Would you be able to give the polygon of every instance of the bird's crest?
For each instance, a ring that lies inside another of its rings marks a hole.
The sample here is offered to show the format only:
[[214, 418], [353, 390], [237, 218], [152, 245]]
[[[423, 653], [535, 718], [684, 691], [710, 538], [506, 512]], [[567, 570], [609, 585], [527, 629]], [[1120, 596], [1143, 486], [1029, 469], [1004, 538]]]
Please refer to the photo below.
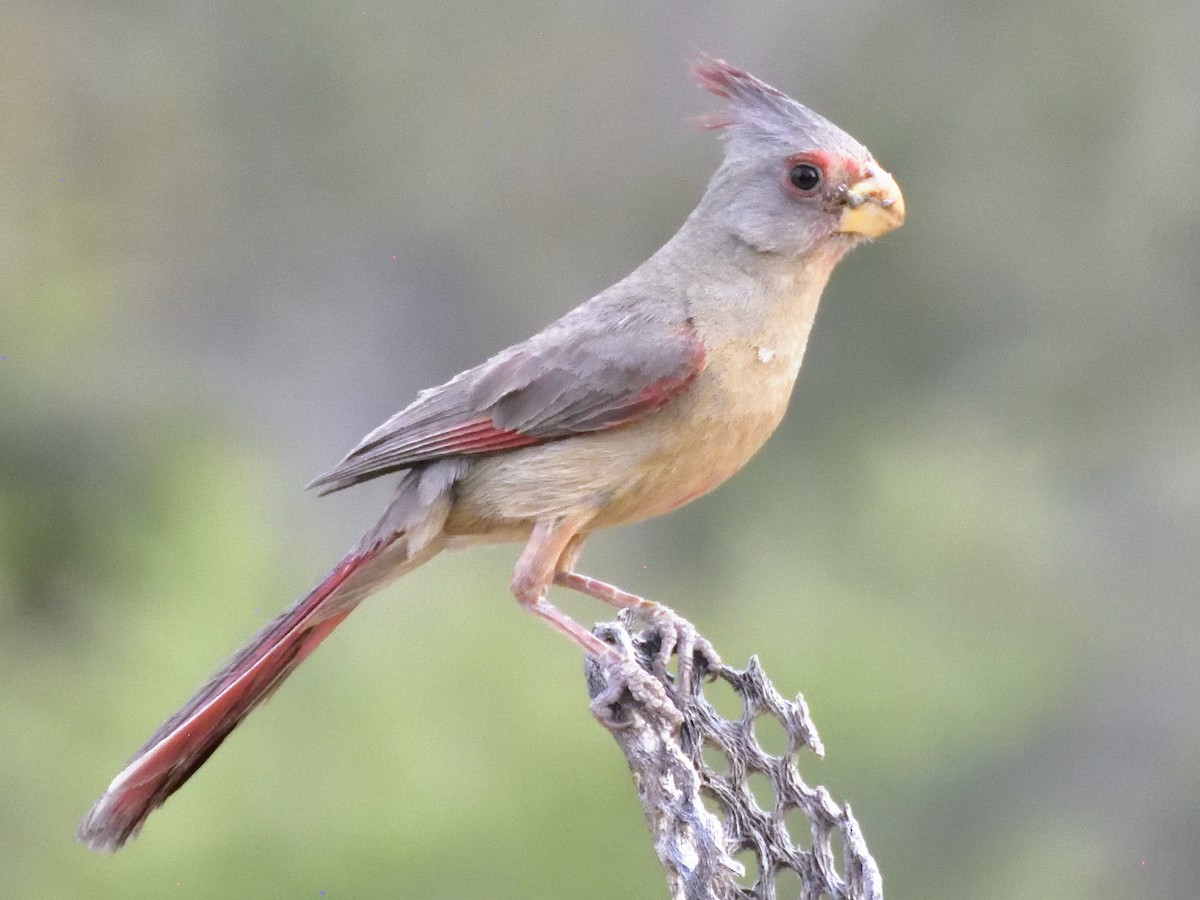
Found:
[[725, 111], [703, 117], [698, 121], [706, 129], [726, 128], [739, 122], [742, 114], [754, 109], [777, 116], [786, 112], [785, 104], [798, 105], [783, 93], [750, 74], [731, 65], [723, 60], [705, 56], [700, 57], [692, 70], [699, 86], [711, 93], [731, 102]]
[[752, 138], [834, 149], [853, 155], [867, 152], [860, 144], [830, 121], [747, 72], [736, 67], [723, 60], [704, 55], [692, 68], [697, 82], [702, 88], [728, 101], [721, 112], [698, 118], [698, 125], [707, 130], [725, 130], [726, 138], [744, 135]]

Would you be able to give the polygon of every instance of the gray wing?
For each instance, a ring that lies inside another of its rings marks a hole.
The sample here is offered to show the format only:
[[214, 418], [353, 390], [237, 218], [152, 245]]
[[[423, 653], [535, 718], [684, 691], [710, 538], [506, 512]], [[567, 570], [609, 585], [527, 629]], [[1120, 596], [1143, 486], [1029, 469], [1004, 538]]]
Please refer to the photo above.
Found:
[[336, 467], [309, 484], [327, 494], [409, 466], [449, 456], [491, 453], [557, 440], [576, 434], [619, 427], [655, 411], [686, 389], [705, 367], [706, 350], [690, 318], [673, 328], [630, 314], [610, 329], [579, 327], [579, 317], [569, 317], [440, 386], [423, 392], [414, 402], [364, 438]]

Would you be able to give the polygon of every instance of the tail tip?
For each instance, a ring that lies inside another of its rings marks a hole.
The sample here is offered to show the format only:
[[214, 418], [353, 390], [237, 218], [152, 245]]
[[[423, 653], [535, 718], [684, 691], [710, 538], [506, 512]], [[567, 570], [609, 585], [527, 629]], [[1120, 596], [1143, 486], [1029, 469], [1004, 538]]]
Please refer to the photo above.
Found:
[[140, 831], [142, 821], [135, 819], [131, 821], [118, 815], [113, 815], [116, 811], [111, 808], [109, 795], [105, 794], [93, 807], [81, 822], [76, 832], [76, 839], [90, 850], [98, 852], [113, 853], [119, 850]]

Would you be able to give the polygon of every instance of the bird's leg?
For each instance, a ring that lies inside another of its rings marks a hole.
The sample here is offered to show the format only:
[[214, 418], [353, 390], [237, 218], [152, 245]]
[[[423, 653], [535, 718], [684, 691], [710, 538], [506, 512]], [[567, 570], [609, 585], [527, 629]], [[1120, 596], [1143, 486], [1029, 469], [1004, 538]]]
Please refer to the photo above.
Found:
[[668, 696], [662, 683], [640, 667], [632, 657], [622, 655], [546, 600], [546, 594], [555, 577], [555, 569], [559, 559], [577, 534], [577, 523], [561, 517], [538, 521], [518, 561], [512, 580], [512, 591], [521, 605], [573, 640], [606, 668], [608, 687], [593, 700], [591, 708], [594, 715], [610, 727], [613, 723], [611, 705], [625, 688], [637, 702], [675, 722], [681, 721], [681, 715]]
[[652, 625], [659, 633], [661, 642], [655, 662], [664, 673], [672, 653], [677, 651], [679, 658], [679, 684], [686, 695], [692, 690], [692, 673], [695, 654], [700, 653], [707, 670], [714, 673], [722, 667], [721, 661], [711, 643], [697, 633], [695, 626], [666, 606], [620, 589], [612, 585], [573, 571], [573, 567], [581, 553], [583, 539], [587, 536], [576, 534], [570, 539], [561, 553], [553, 580], [556, 585], [577, 591], [621, 609], [629, 609]]

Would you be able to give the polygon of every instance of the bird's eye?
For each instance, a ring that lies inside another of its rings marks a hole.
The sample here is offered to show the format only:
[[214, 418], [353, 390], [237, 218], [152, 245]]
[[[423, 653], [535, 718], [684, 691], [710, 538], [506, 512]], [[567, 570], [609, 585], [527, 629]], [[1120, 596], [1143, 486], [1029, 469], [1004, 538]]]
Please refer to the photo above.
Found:
[[799, 163], [791, 167], [788, 177], [790, 184], [799, 191], [807, 193], [813, 190], [821, 183], [822, 177], [821, 169], [810, 163]]

